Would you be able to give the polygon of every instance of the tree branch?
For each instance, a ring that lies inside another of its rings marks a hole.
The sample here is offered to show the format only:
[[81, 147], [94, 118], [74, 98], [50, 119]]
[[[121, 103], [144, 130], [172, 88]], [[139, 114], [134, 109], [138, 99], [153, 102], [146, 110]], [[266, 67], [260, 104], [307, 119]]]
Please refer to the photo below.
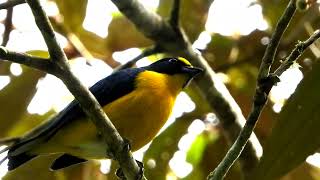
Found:
[[3, 38], [1, 46], [6, 46], [8, 42], [9, 38], [12, 28], [12, 19], [13, 11], [13, 7], [9, 7], [7, 10], [7, 13], [6, 18], [4, 23], [5, 29], [3, 34]]
[[[245, 119], [240, 108], [230, 94], [225, 86], [203, 57], [194, 51], [187, 37], [181, 29], [176, 30], [169, 23], [153, 12], [147, 10], [136, 0], [124, 0], [120, 1], [116, 0], [111, 0], [118, 8], [137, 28], [158, 45], [166, 52], [176, 56], [181, 56], [187, 58], [195, 66], [205, 69], [205, 72], [196, 78], [195, 81], [200, 90], [203, 97], [208, 100], [212, 108], [221, 122], [227, 139], [232, 142], [235, 141], [245, 121]], [[249, 173], [256, 165], [258, 161], [255, 151], [251, 142], [246, 147], [245, 151], [246, 153], [246, 157], [240, 155], [240, 160], [244, 173]], [[249, 156], [250, 161], [247, 160]]]
[[318, 29], [306, 40], [302, 42], [298, 42], [298, 43], [290, 54], [285, 60], [285, 61], [281, 63], [281, 65], [277, 68], [273, 74], [279, 76], [286, 70], [299, 58], [302, 53], [303, 52], [312, 44], [318, 39], [320, 38], [320, 30]]
[[253, 106], [244, 127], [241, 131], [236, 141], [229, 150], [224, 158], [221, 162], [215, 169], [208, 177], [209, 180], [219, 180], [223, 179], [230, 168], [234, 163], [241, 153], [247, 142], [249, 138], [252, 133], [257, 121], [264, 106], [266, 104], [268, 95], [272, 87], [279, 79], [275, 76], [269, 74], [271, 66], [272, 66], [276, 52], [278, 46], [282, 36], [295, 12], [296, 8], [295, 4], [295, 0], [291, 0], [288, 5], [285, 11], [279, 20], [272, 36], [270, 42], [267, 47], [261, 63], [257, 80], [257, 86], [253, 101]]
[[177, 28], [179, 27], [179, 20], [180, 6], [181, 2], [180, 4], [180, 0], [174, 0], [173, 3], [174, 3], [172, 8], [171, 10], [171, 14], [169, 22], [172, 27]]
[[296, 0], [290, 0], [290, 1], [285, 11], [278, 21], [274, 32], [263, 56], [259, 71], [258, 77], [258, 81], [265, 78], [269, 76], [270, 69], [273, 63], [277, 49], [283, 34], [291, 20], [296, 10], [295, 1]]
[[[66, 56], [57, 41], [51, 25], [39, 1], [40, 0], [27, 0], [27, 1], [34, 15], [36, 23], [43, 36], [48, 47], [51, 61], [40, 59], [24, 54], [14, 53], [2, 48], [1, 47], [0, 56], [5, 57], [9, 60], [34, 67], [48, 72], [49, 67], [43, 66], [45, 62], [50, 62], [48, 66], [53, 67], [55, 75], [61, 79], [78, 101], [84, 111], [89, 117], [95, 125], [98, 130], [102, 135], [108, 147], [106, 147], [106, 155], [115, 159], [118, 161], [127, 179], [136, 179], [142, 176], [140, 168], [134, 160], [130, 151], [128, 143], [123, 140], [111, 122], [105, 114], [96, 100], [89, 90], [83, 86], [80, 82], [72, 73], [67, 62]], [[39, 63], [35, 61], [39, 59]]]
[[59, 66], [60, 62], [62, 66], [64, 66], [62, 62], [67, 62], [67, 58], [61, 47], [59, 45], [50, 22], [43, 9], [43, 8], [38, 0], [26, 0], [26, 1], [29, 5], [31, 9], [35, 19], [35, 21], [47, 45], [51, 60], [55, 62], [59, 62], [57, 63]]
[[3, 3], [0, 4], [0, 9], [5, 9], [16, 6], [17, 5], [25, 3], [25, 0], [8, 0], [7, 2]]
[[50, 59], [43, 58], [37, 57], [24, 53], [15, 52], [8, 50], [4, 47], [0, 46], [0, 57], [2, 60], [6, 60], [21, 64], [37, 69], [43, 71], [47, 72], [51, 74], [55, 74], [55, 70], [53, 66], [54, 66]]

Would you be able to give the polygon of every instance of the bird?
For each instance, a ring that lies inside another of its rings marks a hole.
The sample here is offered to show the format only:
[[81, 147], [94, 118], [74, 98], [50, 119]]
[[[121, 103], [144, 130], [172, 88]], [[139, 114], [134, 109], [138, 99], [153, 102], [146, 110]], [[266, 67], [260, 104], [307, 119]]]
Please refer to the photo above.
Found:
[[[172, 57], [168, 58], [164, 58], [144, 67], [123, 69], [116, 72], [102, 79], [89, 88], [121, 136], [130, 142], [131, 151], [136, 151], [151, 141], [157, 134], [168, 119], [174, 105], [175, 100], [177, 96], [190, 82], [194, 77], [203, 71], [201, 68], [193, 67], [189, 61], [181, 57]], [[103, 159], [108, 158], [106, 151], [107, 144], [103, 141], [102, 137], [95, 126], [85, 114], [76, 100], [74, 100], [56, 115], [21, 137], [11, 145], [7, 147], [8, 170], [11, 171], [17, 168], [38, 156], [54, 154], [61, 154], [51, 165], [50, 170], [58, 170], [93, 159]]]

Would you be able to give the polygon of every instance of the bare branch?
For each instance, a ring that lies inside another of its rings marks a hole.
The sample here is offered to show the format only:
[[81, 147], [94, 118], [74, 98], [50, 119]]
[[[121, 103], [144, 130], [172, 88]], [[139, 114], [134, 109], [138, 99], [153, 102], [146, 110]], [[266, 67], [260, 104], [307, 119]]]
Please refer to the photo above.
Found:
[[12, 28], [12, 19], [13, 11], [13, 7], [9, 7], [7, 10], [7, 13], [6, 18], [4, 23], [5, 29], [3, 34], [3, 38], [1, 46], [6, 46], [8, 42], [9, 38]]
[[268, 77], [270, 70], [271, 67], [273, 63], [277, 49], [283, 34], [285, 31], [296, 10], [295, 1], [296, 0], [290, 0], [290, 1], [285, 11], [278, 21], [277, 25], [271, 38], [270, 42], [267, 47], [263, 57], [262, 60], [259, 71], [258, 80], [264, 79], [264, 78]]
[[3, 3], [0, 4], [0, 9], [5, 9], [16, 6], [17, 5], [21, 4], [26, 3], [25, 0], [8, 0], [7, 2]]
[[0, 46], [0, 57], [2, 60], [6, 60], [17, 63], [25, 65], [42, 71], [47, 72], [51, 74], [55, 74], [54, 67], [53, 63], [48, 59], [44, 58], [36, 57], [25, 53], [21, 53], [15, 52], [8, 50], [4, 47]]
[[101, 107], [97, 101], [87, 88], [81, 84], [81, 82], [74, 76], [69, 67], [66, 56], [57, 41], [52, 27], [41, 5], [40, 4], [39, 0], [27, 0], [27, 1], [34, 15], [36, 23], [43, 36], [48, 48], [51, 60], [54, 63], [57, 70], [56, 76], [60, 78], [68, 88], [70, 92], [74, 95], [84, 111], [95, 125], [98, 130], [102, 135], [103, 138], [107, 145], [106, 150], [106, 156], [110, 156], [118, 161], [127, 179], [136, 179], [142, 176], [140, 168], [135, 161], [132, 156], [128, 147], [128, 143], [124, 141], [115, 128], [108, 117], [103, 111]]
[[282, 36], [295, 12], [296, 11], [295, 0], [291, 0], [288, 5], [285, 11], [279, 20], [273, 34], [270, 42], [267, 47], [260, 66], [258, 77], [258, 82], [256, 90], [253, 101], [253, 106], [244, 127], [241, 131], [237, 139], [227, 153], [222, 161], [208, 177], [209, 180], [220, 180], [224, 178], [230, 168], [234, 163], [241, 153], [245, 146], [249, 138], [252, 133], [257, 121], [264, 106], [267, 101], [267, 97], [272, 87], [279, 79], [275, 76], [269, 75], [270, 69], [273, 63], [276, 52], [278, 46]]
[[306, 40], [302, 42], [298, 42], [298, 43], [290, 54], [285, 60], [277, 69], [273, 74], [279, 76], [293, 64], [307, 48], [312, 44], [318, 39], [320, 38], [320, 30], [318, 29]]
[[180, 4], [180, 0], [174, 0], [173, 2], [173, 6], [171, 10], [171, 14], [169, 22], [172, 27], [174, 28], [178, 28], [179, 26], [179, 20], [180, 6], [181, 2]]
[[52, 27], [47, 16], [46, 15], [42, 7], [38, 1], [39, 0], [26, 0], [26, 1], [29, 5], [33, 13], [35, 20], [36, 23], [48, 47], [49, 54], [52, 61], [62, 62], [66, 62], [67, 58], [61, 47], [60, 47], [58, 43]]

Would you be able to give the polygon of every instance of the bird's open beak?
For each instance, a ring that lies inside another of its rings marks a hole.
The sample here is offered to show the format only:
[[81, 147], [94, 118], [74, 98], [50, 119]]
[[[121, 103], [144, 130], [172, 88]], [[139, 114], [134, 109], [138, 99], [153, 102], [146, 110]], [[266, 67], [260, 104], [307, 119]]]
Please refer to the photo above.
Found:
[[183, 72], [189, 75], [189, 79], [187, 80], [183, 86], [184, 89], [188, 84], [189, 84], [193, 77], [194, 77], [200, 73], [204, 71], [200, 68], [188, 66], [186, 66], [182, 68], [182, 72]]

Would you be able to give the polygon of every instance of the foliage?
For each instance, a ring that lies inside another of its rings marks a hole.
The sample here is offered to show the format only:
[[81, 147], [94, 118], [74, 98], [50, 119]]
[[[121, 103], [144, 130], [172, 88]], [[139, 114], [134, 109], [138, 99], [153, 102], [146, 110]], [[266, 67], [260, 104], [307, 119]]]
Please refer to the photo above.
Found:
[[[296, 180], [298, 176], [306, 179], [315, 180], [319, 179], [320, 169], [306, 163], [305, 159], [319, 149], [319, 133], [318, 129], [320, 116], [318, 112], [319, 86], [317, 82], [320, 71], [317, 52], [319, 46], [315, 45], [312, 51], [308, 50], [300, 59], [301, 71], [307, 76], [302, 81], [294, 95], [287, 101], [279, 115], [272, 110], [273, 103], [269, 102], [261, 116], [255, 132], [264, 148], [264, 153], [258, 167], [253, 171], [252, 179], [274, 179]], [[205, 121], [205, 130], [197, 136], [186, 153], [186, 161], [193, 165], [193, 170], [188, 176], [179, 179], [204, 179], [210, 171], [214, 169], [226, 152], [229, 144], [220, 125], [208, 123], [206, 118], [208, 113], [214, 111], [209, 109], [205, 99], [198, 95], [196, 88], [192, 87], [186, 92], [191, 96], [197, 107], [193, 112], [182, 115], [156, 138], [147, 150], [143, 159], [148, 179], [164, 179], [173, 173], [168, 163], [178, 149], [179, 139], [188, 132], [188, 128], [196, 118]], [[263, 30], [255, 30], [247, 35], [224, 36], [214, 33], [210, 34], [211, 39], [206, 48], [201, 51], [212, 68], [218, 72], [223, 73], [228, 77], [227, 83], [229, 90], [241, 108], [246, 117], [250, 111], [251, 105], [251, 97], [255, 88], [257, 72], [266, 46], [261, 42], [270, 35], [279, 17], [287, 5], [287, 1], [261, 0], [255, 3], [260, 4], [263, 10], [263, 14], [269, 25], [269, 29]], [[54, 0], [59, 10], [59, 14], [50, 18], [56, 31], [68, 39], [68, 45], [65, 50], [70, 59], [81, 56], [91, 55], [102, 60], [113, 68], [120, 64], [114, 57], [112, 53], [135, 47], [143, 49], [154, 43], [136, 29], [132, 23], [119, 13], [115, 13], [108, 28], [108, 37], [102, 37], [84, 28], [83, 23], [89, 1], [85, 0]], [[26, 110], [37, 89], [37, 82], [46, 74], [23, 66], [23, 73], [19, 76], [15, 76], [9, 71], [10, 63], [0, 61], [0, 75], [8, 76], [12, 79], [9, 84], [0, 90], [0, 134], [2, 138], [10, 136], [18, 136], [50, 117], [54, 113], [53, 109], [44, 115], [29, 114]], [[106, 175], [101, 174], [98, 163], [94, 161], [57, 172], [48, 172], [48, 162], [52, 161], [53, 157], [42, 157], [15, 171], [7, 174], [4, 179], [34, 179], [35, 175], [41, 179], [96, 179], [114, 179], [113, 171]], [[276, 59], [275, 66], [279, 65], [281, 59], [288, 55], [299, 39], [304, 39], [309, 36], [308, 30], [313, 27], [319, 27], [319, 5], [315, 4], [305, 13], [298, 12], [293, 20], [280, 45]], [[181, 24], [190, 40], [194, 42], [205, 29], [209, 8], [212, 2], [211, 0], [190, 0], [181, 2]], [[155, 10], [162, 16], [168, 19], [173, 0], [160, 0], [159, 7]], [[233, 180], [241, 179], [241, 166], [237, 162], [226, 179]], [[32, 51], [33, 55], [44, 56], [43, 51]], [[150, 165], [150, 159], [155, 160], [155, 166]], [[85, 46], [85, 53], [80, 47]]]

